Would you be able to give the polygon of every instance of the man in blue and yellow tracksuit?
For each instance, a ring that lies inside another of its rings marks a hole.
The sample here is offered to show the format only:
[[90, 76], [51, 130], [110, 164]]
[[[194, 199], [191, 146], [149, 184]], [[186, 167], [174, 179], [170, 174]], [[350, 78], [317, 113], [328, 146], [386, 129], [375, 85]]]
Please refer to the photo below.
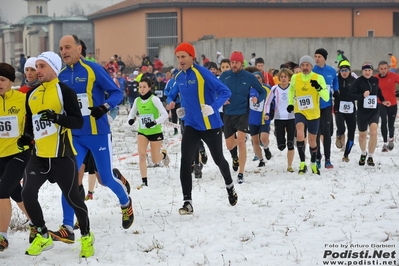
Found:
[[[77, 162], [79, 170], [88, 151], [92, 153], [100, 178], [99, 182], [103, 185], [109, 187], [117, 196], [121, 205], [122, 211], [122, 226], [126, 229], [132, 225], [134, 217], [131, 200], [121, 180], [114, 176], [112, 169], [112, 148], [110, 126], [106, 113], [117, 106], [123, 100], [123, 94], [112, 80], [103, 67], [98, 64], [81, 59], [81, 51], [82, 47], [80, 41], [76, 36], [67, 35], [60, 39], [60, 53], [66, 67], [62, 69], [59, 75], [59, 80], [72, 88], [77, 94], [81, 112], [84, 120], [83, 127], [72, 131], [73, 139], [73, 143], [77, 152]], [[59, 231], [49, 231], [55, 240], [64, 241], [67, 235], [73, 234], [73, 209], [66, 203], [64, 196], [62, 201], [63, 205], [64, 217], [63, 224]], [[82, 195], [84, 196], [83, 187], [81, 186]], [[109, 96], [106, 100], [105, 96], [106, 92]]]
[[192, 188], [191, 165], [198, 145], [201, 139], [207, 144], [215, 163], [218, 167], [224, 178], [230, 204], [233, 206], [237, 203], [238, 197], [235, 191], [228, 163], [223, 156], [221, 127], [223, 126], [218, 110], [227, 100], [231, 95], [229, 89], [223, 84], [207, 69], [194, 63], [195, 53], [194, 47], [189, 43], [182, 43], [176, 47], [175, 53], [181, 69], [175, 78], [179, 90], [172, 90], [168, 95], [169, 109], [175, 108], [175, 104], [173, 101], [177, 95], [177, 91], [180, 91], [182, 105], [185, 113], [184, 117], [185, 125], [181, 146], [181, 155], [180, 178], [182, 187], [184, 204], [179, 210], [180, 215], [193, 214], [192, 197]]

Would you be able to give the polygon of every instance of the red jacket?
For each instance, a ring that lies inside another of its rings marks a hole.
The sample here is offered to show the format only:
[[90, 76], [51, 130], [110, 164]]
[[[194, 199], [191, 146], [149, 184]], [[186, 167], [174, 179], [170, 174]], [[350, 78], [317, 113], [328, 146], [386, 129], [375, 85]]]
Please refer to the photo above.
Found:
[[161, 71], [164, 65], [160, 59], [155, 59], [154, 64], [154, 69], [160, 71]]
[[[383, 96], [385, 100], [390, 102], [392, 106], [397, 104], [397, 100], [395, 95], [396, 91], [396, 84], [399, 84], [399, 74], [394, 73], [392, 72], [388, 72], [386, 76], [382, 77], [380, 77], [378, 73], [374, 76], [377, 77], [379, 81], [379, 86]], [[381, 103], [379, 99], [378, 98], [378, 103]]]
[[27, 85], [23, 85], [25, 86], [20, 87], [19, 90], [21, 92], [26, 94], [30, 89]]

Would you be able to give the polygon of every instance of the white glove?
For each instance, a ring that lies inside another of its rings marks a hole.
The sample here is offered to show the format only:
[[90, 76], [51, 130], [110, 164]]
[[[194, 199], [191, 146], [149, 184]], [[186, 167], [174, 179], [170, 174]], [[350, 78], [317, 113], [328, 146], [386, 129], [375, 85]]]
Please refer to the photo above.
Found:
[[210, 115], [214, 114], [214, 110], [213, 109], [210, 105], [202, 104], [201, 105], [201, 110], [204, 117], [210, 116]]
[[176, 111], [176, 115], [177, 113], [178, 118], [183, 118], [185, 115], [185, 109], [184, 107], [180, 107], [182, 108], [178, 108]]

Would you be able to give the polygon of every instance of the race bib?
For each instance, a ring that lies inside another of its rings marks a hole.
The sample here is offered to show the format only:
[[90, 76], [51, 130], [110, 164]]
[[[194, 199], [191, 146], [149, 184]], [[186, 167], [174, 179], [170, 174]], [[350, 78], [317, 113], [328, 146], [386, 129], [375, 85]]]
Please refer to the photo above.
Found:
[[251, 110], [258, 112], [262, 112], [263, 110], [264, 104], [264, 100], [259, 103], [254, 103], [250, 100], [252, 99], [249, 99], [249, 106]]
[[82, 114], [82, 116], [89, 116], [91, 112], [92, 111], [88, 109], [89, 106], [88, 101], [88, 97], [87, 93], [79, 93], [81, 94], [77, 94], [78, 99], [78, 103]]
[[370, 95], [366, 97], [365, 96], [363, 103], [363, 107], [369, 109], [376, 109], [377, 107], [377, 95]]
[[56, 133], [57, 133], [57, 129], [56, 127], [52, 122], [48, 121], [41, 121], [40, 119], [41, 115], [37, 114], [35, 116], [34, 114], [32, 118], [33, 124], [34, 134], [35, 140], [36, 140], [47, 137]]
[[300, 96], [297, 98], [298, 108], [298, 109], [302, 111], [305, 110], [313, 109], [314, 107], [313, 100], [311, 96], [309, 95], [305, 96]]
[[342, 113], [346, 113], [348, 114], [353, 113], [354, 109], [354, 105], [353, 102], [341, 101], [340, 100], [339, 112]]
[[140, 128], [146, 128], [145, 125], [145, 124], [150, 122], [153, 121], [154, 121], [154, 115], [152, 114], [146, 114], [144, 115], [140, 115]]
[[164, 94], [165, 93], [161, 90], [155, 90], [155, 94], [158, 98], [162, 98]]
[[0, 117], [0, 138], [14, 138], [19, 136], [18, 119], [18, 117], [16, 116], [7, 116], [3, 117]]

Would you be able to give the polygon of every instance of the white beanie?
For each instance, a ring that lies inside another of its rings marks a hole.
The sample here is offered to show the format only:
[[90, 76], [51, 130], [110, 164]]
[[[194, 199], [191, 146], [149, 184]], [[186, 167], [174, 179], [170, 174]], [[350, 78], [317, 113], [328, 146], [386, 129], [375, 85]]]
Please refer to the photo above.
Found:
[[314, 65], [314, 61], [313, 57], [309, 56], [310, 55], [306, 55], [302, 57], [301, 58], [299, 62], [299, 66], [300, 65], [305, 62], [306, 62], [312, 65], [313, 67]]
[[53, 52], [49, 51], [45, 52], [44, 52], [37, 57], [37, 60], [42, 60], [44, 61], [53, 69], [57, 76], [58, 76], [62, 66], [62, 61], [59, 55]]
[[35, 57], [31, 57], [28, 59], [27, 60], [24, 67], [24, 71], [26, 71], [27, 68], [30, 67], [36, 70], [36, 65], [35, 65], [37, 58]]
[[139, 74], [138, 71], [134, 71], [133, 74], [133, 75], [137, 76]]

